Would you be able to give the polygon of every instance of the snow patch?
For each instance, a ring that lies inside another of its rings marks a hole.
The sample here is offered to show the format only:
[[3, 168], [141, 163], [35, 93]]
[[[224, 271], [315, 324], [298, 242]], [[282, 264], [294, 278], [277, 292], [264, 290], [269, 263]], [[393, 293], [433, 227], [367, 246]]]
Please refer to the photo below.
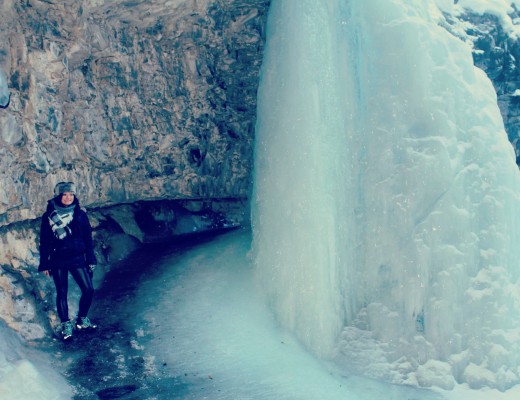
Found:
[[446, 390], [450, 390], [454, 389], [456, 383], [453, 375], [451, 366], [447, 363], [435, 360], [428, 360], [425, 364], [418, 367], [416, 374], [417, 380], [420, 386], [425, 387], [431, 387], [436, 386]]

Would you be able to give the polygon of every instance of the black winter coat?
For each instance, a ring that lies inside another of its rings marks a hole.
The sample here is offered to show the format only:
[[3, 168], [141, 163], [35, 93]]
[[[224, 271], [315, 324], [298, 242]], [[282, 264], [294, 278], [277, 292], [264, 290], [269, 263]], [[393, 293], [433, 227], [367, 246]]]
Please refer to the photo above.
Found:
[[49, 216], [54, 209], [54, 199], [48, 202], [47, 210], [42, 217], [40, 233], [40, 264], [37, 271], [43, 271], [55, 268], [82, 267], [89, 265], [95, 265], [97, 262], [93, 249], [92, 232], [91, 226], [85, 211], [81, 210], [78, 200], [75, 197], [74, 201], [75, 207], [73, 215], [73, 220], [68, 224], [72, 233], [61, 240], [55, 237], [50, 224]]

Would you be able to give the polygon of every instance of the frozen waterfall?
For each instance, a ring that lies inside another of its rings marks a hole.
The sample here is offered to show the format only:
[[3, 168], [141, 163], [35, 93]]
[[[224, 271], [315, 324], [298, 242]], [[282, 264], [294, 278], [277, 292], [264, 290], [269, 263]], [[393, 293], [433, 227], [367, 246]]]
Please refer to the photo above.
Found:
[[520, 382], [520, 283], [520, 176], [503, 125], [492, 84], [481, 70], [474, 67], [470, 48], [438, 25], [432, 15], [440, 15], [433, 0], [272, 0], [268, 22], [267, 41], [259, 91], [255, 157], [255, 178], [252, 208], [254, 254], [258, 278], [278, 319], [318, 356], [335, 360], [370, 376], [393, 382], [451, 388], [458, 382], [477, 388], [488, 386], [504, 390]]

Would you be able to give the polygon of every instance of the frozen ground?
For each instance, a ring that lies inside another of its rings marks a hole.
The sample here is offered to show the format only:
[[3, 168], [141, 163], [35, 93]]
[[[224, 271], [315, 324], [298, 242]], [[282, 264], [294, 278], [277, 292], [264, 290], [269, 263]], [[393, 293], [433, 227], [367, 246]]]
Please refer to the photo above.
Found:
[[[335, 400], [339, 399], [360, 400], [511, 400], [520, 398], [520, 390], [514, 389], [504, 393], [493, 390], [472, 391], [461, 385], [451, 391], [431, 390], [386, 383], [357, 376], [347, 368], [318, 360], [300, 346], [294, 338], [279, 327], [257, 289], [250, 258], [251, 234], [247, 231], [236, 231], [214, 238], [204, 237], [168, 248], [153, 247], [136, 253], [107, 276], [102, 287], [97, 290], [91, 317], [102, 324], [95, 335], [77, 335], [71, 343], [48, 340], [36, 346], [44, 352], [22, 349], [15, 337], [4, 329], [0, 346], [9, 362], [0, 362], [0, 400], [52, 399], [94, 400], [98, 399], [155, 400], [171, 399], [188, 400], [273, 400]], [[74, 393], [64, 385], [63, 376], [69, 381]], [[373, 363], [376, 358], [367, 355], [366, 364]], [[21, 355], [28, 360], [15, 361]], [[54, 360], [51, 370], [49, 356]]]
[[49, 399], [56, 400], [70, 400], [72, 392], [63, 376], [57, 371], [52, 368], [52, 359], [46, 352], [42, 352], [32, 348], [23, 346], [18, 336], [12, 331], [0, 319], [0, 400], [45, 400]]
[[151, 361], [151, 368], [158, 369], [151, 375], [169, 377], [172, 391], [177, 390], [178, 399], [280, 399], [323, 399], [354, 399], [371, 400], [377, 398], [392, 400], [444, 399], [449, 400], [510, 400], [520, 398], [520, 390], [511, 390], [505, 394], [495, 391], [471, 391], [460, 385], [452, 392], [428, 390], [389, 384], [363, 378], [337, 369], [334, 365], [316, 359], [303, 349], [295, 339], [279, 328], [258, 292], [254, 279], [252, 264], [248, 256], [251, 238], [250, 233], [241, 231], [224, 235], [209, 243], [181, 254], [176, 254], [161, 261], [161, 273], [140, 284], [135, 299], [138, 308], [134, 327], [135, 347], [143, 349]]

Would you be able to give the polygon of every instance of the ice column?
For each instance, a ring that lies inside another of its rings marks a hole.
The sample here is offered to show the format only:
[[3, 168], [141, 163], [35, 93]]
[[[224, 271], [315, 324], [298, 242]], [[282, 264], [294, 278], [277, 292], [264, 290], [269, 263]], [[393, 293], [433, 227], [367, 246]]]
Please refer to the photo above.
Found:
[[279, 320], [316, 354], [327, 357], [355, 352], [348, 342], [362, 331], [385, 350], [390, 369], [396, 359], [408, 365], [410, 375], [433, 359], [443, 363], [455, 380], [482, 383], [481, 376], [494, 377], [486, 385], [506, 388], [518, 381], [520, 323], [519, 268], [520, 177], [511, 146], [507, 140], [493, 87], [483, 72], [473, 67], [471, 49], [437, 25], [432, 18], [433, 2], [420, 0], [273, 0], [269, 14], [266, 49], [259, 90], [255, 158], [255, 179], [252, 205], [253, 245], [258, 277]]
[[6, 107], [9, 103], [9, 97], [10, 99], [9, 91], [6, 78], [4, 73], [1, 68], [0, 71], [0, 107]]
[[333, 17], [343, 12], [340, 3], [308, 0], [272, 2], [268, 24], [268, 44], [266, 50], [259, 97], [257, 136], [255, 159], [254, 239], [259, 273], [269, 293], [269, 298], [284, 324], [300, 334], [302, 340], [311, 348], [323, 355], [331, 353], [332, 347], [342, 327], [345, 314], [342, 287], [347, 277], [346, 267], [352, 264], [349, 259], [353, 250], [346, 243], [353, 243], [351, 225], [355, 215], [350, 199], [356, 193], [351, 193], [350, 157], [347, 145], [352, 117], [347, 114], [352, 111], [349, 104], [350, 80], [349, 71], [341, 67], [348, 62], [344, 38], [347, 26]]

